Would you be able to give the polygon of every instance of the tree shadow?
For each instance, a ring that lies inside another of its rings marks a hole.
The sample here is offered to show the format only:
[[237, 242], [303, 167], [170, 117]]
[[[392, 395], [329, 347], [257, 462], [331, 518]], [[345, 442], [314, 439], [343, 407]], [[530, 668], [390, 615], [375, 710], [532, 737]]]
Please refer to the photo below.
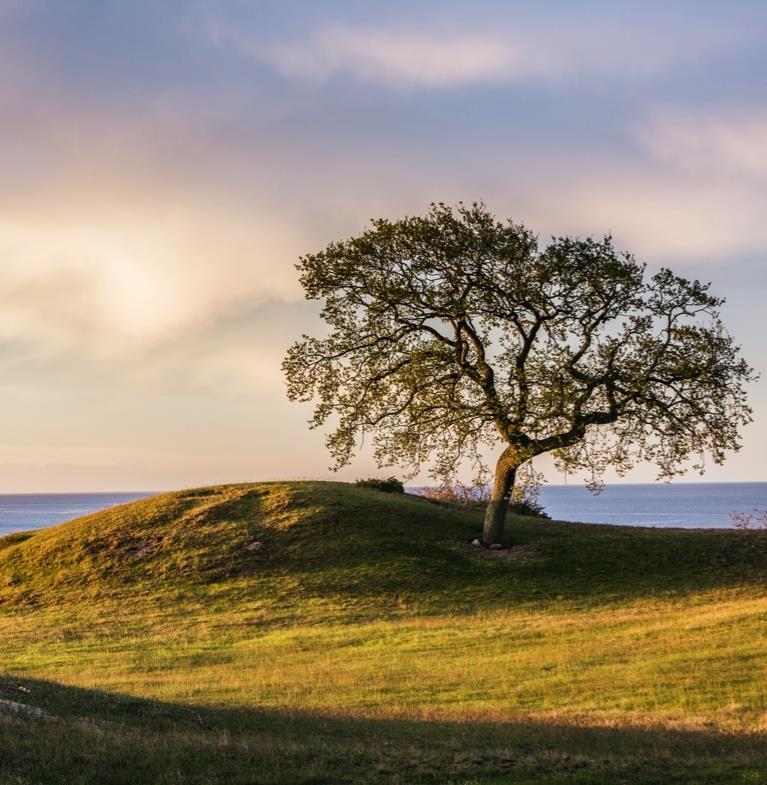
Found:
[[392, 783], [530, 783], [591, 785], [617, 783], [767, 783], [767, 737], [758, 735], [629, 727], [611, 728], [541, 721], [470, 722], [380, 719], [273, 709], [181, 705], [62, 685], [54, 682], [6, 676], [0, 680], [0, 783], [121, 785], [151, 783], [314, 785]]

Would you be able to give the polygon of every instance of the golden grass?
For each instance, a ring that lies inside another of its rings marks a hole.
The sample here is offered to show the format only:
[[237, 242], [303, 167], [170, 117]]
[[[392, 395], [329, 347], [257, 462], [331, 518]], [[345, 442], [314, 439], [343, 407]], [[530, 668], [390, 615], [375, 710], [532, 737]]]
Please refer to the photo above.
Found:
[[82, 634], [76, 622], [69, 625], [43, 613], [0, 619], [4, 669], [11, 673], [172, 702], [231, 707], [301, 708], [356, 716], [504, 720], [526, 717], [606, 724], [657, 725], [753, 732], [767, 730], [767, 660], [764, 647], [767, 624], [767, 597], [702, 595], [675, 602], [637, 603], [600, 610], [495, 611], [478, 616], [451, 615], [353, 624], [301, 625], [261, 630], [243, 625], [231, 614], [211, 618], [192, 611], [143, 623], [131, 631], [130, 617], [113, 618], [116, 629]]

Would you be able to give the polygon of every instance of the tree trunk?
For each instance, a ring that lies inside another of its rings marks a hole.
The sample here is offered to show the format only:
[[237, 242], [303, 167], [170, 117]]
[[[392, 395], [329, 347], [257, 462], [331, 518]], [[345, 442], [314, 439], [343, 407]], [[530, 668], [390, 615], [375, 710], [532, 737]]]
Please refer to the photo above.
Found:
[[505, 520], [514, 484], [517, 467], [515, 459], [516, 452], [509, 447], [502, 454], [497, 462], [492, 494], [486, 510], [483, 532], [483, 540], [486, 545], [503, 542], [504, 528]]

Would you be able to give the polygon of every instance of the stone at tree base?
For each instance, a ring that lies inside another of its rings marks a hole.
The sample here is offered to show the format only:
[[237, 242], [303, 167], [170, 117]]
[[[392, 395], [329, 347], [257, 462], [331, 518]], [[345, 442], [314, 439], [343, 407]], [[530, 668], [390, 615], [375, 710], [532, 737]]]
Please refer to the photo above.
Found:
[[499, 543], [494, 543], [490, 545], [489, 544], [489, 548], [493, 550], [499, 550], [503, 549], [503, 545]]

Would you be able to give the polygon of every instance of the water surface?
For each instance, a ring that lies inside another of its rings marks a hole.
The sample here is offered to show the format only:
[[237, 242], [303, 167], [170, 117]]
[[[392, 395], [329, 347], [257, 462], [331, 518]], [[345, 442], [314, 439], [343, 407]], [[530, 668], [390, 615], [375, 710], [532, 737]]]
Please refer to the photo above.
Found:
[[74, 518], [114, 506], [150, 496], [150, 492], [125, 492], [123, 493], [57, 493], [35, 494], [0, 494], [0, 536], [14, 532], [47, 527]]
[[732, 528], [731, 512], [750, 512], [755, 508], [767, 509], [767, 482], [750, 483], [669, 483], [609, 485], [599, 496], [594, 496], [581, 485], [546, 485], [541, 492], [541, 501], [547, 513], [556, 519], [582, 522], [665, 527], [702, 528]]

